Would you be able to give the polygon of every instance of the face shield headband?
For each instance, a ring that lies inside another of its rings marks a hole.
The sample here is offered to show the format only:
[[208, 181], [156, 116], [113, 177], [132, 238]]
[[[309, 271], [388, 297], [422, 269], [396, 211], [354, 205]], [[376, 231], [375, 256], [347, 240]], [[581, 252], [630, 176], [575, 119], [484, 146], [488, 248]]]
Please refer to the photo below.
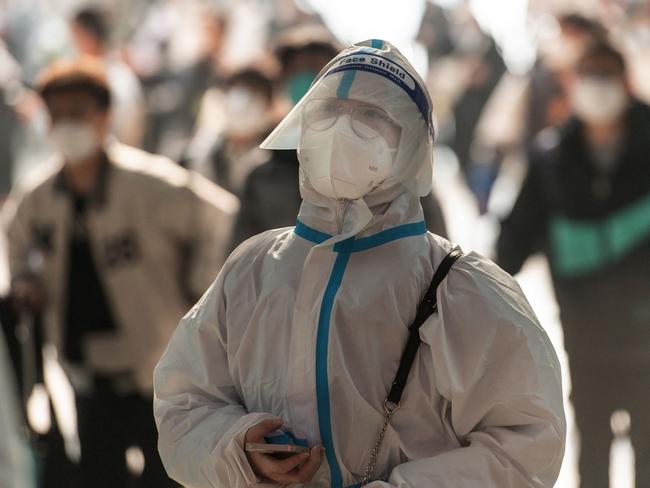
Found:
[[336, 73], [345, 72], [336, 93], [337, 98], [346, 99], [357, 71], [363, 71], [373, 73], [391, 81], [402, 89], [411, 99], [417, 107], [423, 118], [433, 140], [435, 133], [432, 118], [432, 109], [422, 88], [406, 70], [402, 69], [399, 65], [387, 58], [373, 53], [359, 51], [337, 59], [335, 68], [330, 67], [323, 77], [327, 77]]

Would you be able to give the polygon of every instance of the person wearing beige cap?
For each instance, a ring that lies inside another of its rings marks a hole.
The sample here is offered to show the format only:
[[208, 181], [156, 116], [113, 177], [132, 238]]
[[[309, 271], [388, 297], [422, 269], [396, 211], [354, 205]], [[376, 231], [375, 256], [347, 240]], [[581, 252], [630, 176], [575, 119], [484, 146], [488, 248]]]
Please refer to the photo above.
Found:
[[45, 343], [52, 345], [75, 391], [81, 449], [81, 486], [126, 486], [130, 476], [125, 460], [126, 449], [137, 445], [144, 454], [144, 470], [131, 486], [175, 486], [165, 474], [156, 451], [156, 433], [151, 411], [153, 368], [181, 316], [212, 281], [222, 265], [233, 216], [238, 206], [236, 198], [198, 175], [186, 171], [167, 159], [110, 140], [111, 98], [102, 64], [90, 58], [59, 61], [47, 67], [36, 85], [51, 118], [50, 140], [56, 155], [37, 169], [37, 173], [13, 192], [5, 208], [4, 223], [6, 227], [13, 294], [22, 311], [44, 314]]

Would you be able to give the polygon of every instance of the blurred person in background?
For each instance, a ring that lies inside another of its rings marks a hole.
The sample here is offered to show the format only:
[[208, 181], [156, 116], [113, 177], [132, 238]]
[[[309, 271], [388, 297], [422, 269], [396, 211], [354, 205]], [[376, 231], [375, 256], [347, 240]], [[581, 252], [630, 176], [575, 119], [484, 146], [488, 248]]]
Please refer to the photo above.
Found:
[[[269, 160], [254, 169], [247, 178], [241, 200], [241, 208], [236, 220], [231, 249], [236, 247], [245, 240], [264, 231], [294, 225], [302, 200], [299, 190], [299, 163], [295, 150], [273, 150]], [[286, 33], [279, 41], [275, 51], [280, 67], [278, 86], [279, 105], [284, 108], [283, 113], [300, 101], [307, 92], [320, 71], [338, 52], [338, 45], [329, 34], [318, 29], [310, 29], [304, 26]], [[438, 200], [430, 193], [421, 199], [428, 229], [441, 236], [446, 237], [446, 228]]]
[[[246, 178], [241, 198], [241, 208], [236, 220], [233, 235], [230, 246], [231, 250], [250, 237], [267, 230], [294, 225], [302, 201], [299, 191], [298, 182], [299, 165], [295, 151], [271, 151], [267, 161], [255, 168]], [[336, 41], [322, 28], [301, 27], [287, 32], [278, 41], [274, 53], [280, 65], [280, 72], [276, 84], [274, 96], [281, 115], [288, 113], [289, 109], [301, 99], [318, 73], [338, 52]], [[278, 120], [271, 120], [272, 125]]]
[[475, 131], [480, 117], [490, 97], [506, 70], [504, 61], [493, 38], [483, 31], [471, 13], [468, 4], [456, 9], [450, 27], [450, 35], [454, 48], [450, 56], [463, 66], [465, 75], [459, 82], [464, 84], [462, 93], [453, 106], [454, 129], [452, 138], [449, 142], [457, 157], [471, 191], [476, 195], [479, 209], [481, 213], [485, 212], [487, 204], [487, 195], [496, 175], [498, 164], [495, 154], [482, 151], [477, 148]]
[[451, 28], [447, 13], [443, 8], [432, 1], [426, 1], [425, 10], [421, 21], [416, 39], [424, 45], [427, 51], [428, 56], [428, 60], [430, 64], [439, 58], [451, 54], [454, 48], [451, 36]]
[[493, 38], [483, 30], [476, 20], [468, 2], [463, 1], [451, 8], [444, 9], [427, 4], [418, 38], [426, 44], [429, 60], [428, 83], [436, 97], [440, 129], [440, 141], [451, 148], [456, 156], [465, 181], [476, 196], [479, 209], [483, 212], [485, 207], [484, 188], [490, 186], [496, 164], [491, 160], [485, 161], [485, 151], [476, 151], [476, 128], [487, 103], [505, 71], [505, 63]]
[[104, 62], [113, 103], [113, 110], [111, 130], [120, 142], [133, 146], [140, 146], [145, 132], [145, 114], [144, 97], [139, 79], [127, 64], [122, 61], [118, 52], [111, 49], [111, 30], [107, 15], [100, 9], [93, 7], [85, 7], [74, 14], [70, 25], [73, 39], [78, 54], [95, 58]]
[[[199, 31], [197, 52], [191, 53], [193, 60], [187, 65], [182, 67], [173, 74], [173, 79], [178, 83], [182, 93], [181, 102], [170, 115], [170, 126], [175, 129], [170, 133], [177, 141], [170, 140], [167, 144], [171, 143], [171, 152], [176, 151], [180, 152], [177, 157], [171, 156], [184, 166], [188, 166], [190, 157], [188, 151], [197, 122], [200, 118], [201, 107], [207, 91], [215, 88], [222, 89], [224, 82], [228, 75], [227, 68], [222, 61], [222, 56], [227, 30], [229, 25], [227, 12], [219, 8], [202, 7], [199, 11], [196, 18], [196, 27]], [[211, 117], [218, 117], [218, 112], [214, 112]]]
[[[146, 120], [142, 148], [148, 151], [164, 155], [176, 160], [181, 152], [177, 149], [171, 154], [164, 149], [169, 145], [165, 141], [176, 133], [177, 119], [176, 114], [184, 102], [184, 93], [171, 59], [170, 53], [172, 41], [177, 37], [176, 33], [181, 27], [176, 24], [180, 17], [181, 4], [164, 1], [156, 1], [147, 5], [143, 10], [128, 43], [123, 50], [125, 59], [141, 81], [146, 110]], [[184, 146], [182, 143], [170, 146]], [[193, 32], [197, 29], [186, 29]]]
[[309, 89], [313, 81], [321, 70], [332, 58], [332, 52], [336, 53], [339, 45], [330, 32], [318, 24], [305, 24], [288, 30], [278, 37], [275, 45], [274, 54], [280, 66], [278, 82], [280, 101], [285, 103], [283, 115], [299, 102]]
[[271, 3], [271, 10], [269, 18], [269, 39], [273, 42], [286, 38], [287, 34], [291, 35], [300, 30], [302, 26], [308, 26], [308, 30], [324, 30], [326, 34], [328, 30], [323, 19], [316, 9], [311, 9], [309, 4], [298, 0], [276, 0]]
[[144, 147], [148, 150], [165, 155], [183, 166], [191, 166], [195, 158], [203, 156], [204, 148], [196, 149], [196, 135], [205, 129], [212, 135], [222, 127], [220, 97], [216, 97], [218, 103], [210, 106], [213, 113], [205, 114], [206, 99], [212, 101], [214, 91], [219, 95], [228, 74], [223, 62], [223, 53], [230, 22], [229, 18], [230, 10], [195, 1], [183, 2], [153, 2], [145, 11], [143, 20], [138, 26], [127, 51], [131, 65], [137, 68], [143, 82], [147, 104], [147, 128]]
[[650, 487], [650, 302], [648, 298], [650, 271], [650, 108], [630, 96], [623, 57], [607, 43], [593, 44], [579, 60], [569, 92], [573, 116], [566, 124], [540, 133], [530, 156], [530, 169], [511, 214], [503, 223], [497, 247], [499, 264], [509, 273], [517, 273], [529, 255], [541, 251], [548, 255], [563, 327], [565, 347], [568, 354], [572, 384], [571, 398], [581, 439], [579, 470], [582, 486], [588, 488], [607, 487], [610, 446], [613, 438], [610, 419], [615, 410], [626, 409], [631, 417], [631, 441], [636, 457], [636, 487]]
[[577, 61], [593, 43], [606, 41], [607, 31], [598, 21], [576, 13], [567, 13], [556, 18], [557, 34], [540, 39], [539, 56], [530, 74], [526, 116], [524, 123], [524, 142], [526, 149], [530, 148], [539, 132], [548, 127], [555, 127], [565, 122], [570, 116], [572, 112], [570, 97], [570, 90], [574, 75]]
[[237, 203], [234, 197], [197, 174], [190, 173], [168, 160], [110, 140], [111, 94], [104, 65], [94, 58], [60, 61], [47, 67], [36, 85], [51, 118], [50, 140], [58, 154], [8, 199], [3, 218], [7, 232], [9, 263], [13, 296], [22, 309], [44, 316], [45, 341], [53, 345], [75, 391], [81, 452], [79, 486], [126, 486], [129, 480], [125, 458], [127, 447], [138, 446], [144, 455], [144, 471], [129, 486], [175, 486], [166, 476], [156, 450], [156, 433], [151, 412], [152, 370], [179, 318], [214, 279], [222, 263]]
[[[271, 79], [259, 69], [249, 67], [238, 71], [229, 76], [224, 83], [223, 92], [216, 88], [209, 90], [204, 96], [195, 143], [207, 148], [204, 154], [199, 154], [190, 161], [189, 165], [230, 192], [241, 196], [245, 180], [250, 172], [268, 159], [268, 152], [257, 147], [268, 134], [272, 120], [273, 96], [273, 85]], [[220, 110], [223, 114], [223, 128], [220, 130], [210, 124]]]
[[530, 149], [536, 135], [545, 128], [557, 126], [567, 120], [571, 113], [568, 89], [573, 76], [576, 61], [590, 45], [605, 38], [605, 30], [597, 21], [572, 13], [555, 18], [547, 16], [545, 29], [550, 30], [554, 35], [540, 35], [538, 54], [535, 64], [527, 75], [521, 76], [506, 72], [490, 95], [476, 123], [471, 145], [471, 164], [468, 176], [469, 184], [477, 198], [480, 212], [496, 212], [500, 218], [511, 208], [500, 209], [491, 198], [493, 185], [504, 168], [514, 180], [520, 181], [515, 175], [524, 172], [527, 165], [526, 152]]
[[631, 0], [611, 0], [603, 4], [621, 4], [617, 12], [605, 12], [606, 19], [617, 23], [612, 28], [615, 38], [624, 46], [630, 81], [633, 92], [643, 101], [650, 103], [650, 53], [650, 3]]

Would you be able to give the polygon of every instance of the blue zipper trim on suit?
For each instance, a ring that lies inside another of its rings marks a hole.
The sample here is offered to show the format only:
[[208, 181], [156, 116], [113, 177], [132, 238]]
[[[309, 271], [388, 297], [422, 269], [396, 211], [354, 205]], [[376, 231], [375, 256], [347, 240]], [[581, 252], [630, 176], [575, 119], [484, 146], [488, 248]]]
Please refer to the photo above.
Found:
[[[319, 315], [316, 343], [316, 376], [317, 406], [319, 429], [329, 466], [331, 482], [331, 488], [343, 488], [342, 474], [337, 460], [332, 431], [328, 369], [329, 332], [334, 302], [342, 281], [351, 253], [365, 250], [405, 237], [426, 234], [426, 224], [422, 221], [415, 223], [405, 224], [388, 229], [371, 236], [357, 239], [351, 237], [334, 245], [334, 252], [338, 253], [324, 292]], [[316, 230], [298, 221], [294, 231], [298, 235], [316, 244], [320, 244], [332, 236]], [[359, 483], [346, 488], [359, 488]]]
[[321, 232], [306, 225], [299, 221], [297, 221], [294, 231], [296, 234], [305, 239], [316, 244], [319, 244], [327, 240], [332, 237], [331, 235]]
[[[405, 224], [382, 231], [374, 235], [357, 239], [356, 238], [352, 244], [352, 252], [358, 252], [367, 250], [395, 240], [406, 237], [420, 235], [426, 233], [426, 225], [424, 221], [415, 223]], [[334, 251], [337, 252], [337, 247], [340, 243], [334, 245]]]
[[[426, 223], [423, 221], [414, 223], [404, 224], [384, 230], [376, 234], [367, 237], [359, 238], [351, 238], [345, 241], [334, 244], [334, 252], [339, 252], [342, 248], [344, 242], [352, 241], [345, 246], [350, 246], [350, 252], [361, 252], [390, 242], [401, 238], [419, 235], [426, 233]], [[315, 244], [320, 244], [334, 236], [330, 235], [317, 230], [310, 227], [298, 220], [293, 232], [301, 237]]]
[[[339, 252], [335, 261], [323, 298], [319, 316], [316, 344], [316, 376], [317, 404], [319, 428], [329, 465], [331, 477], [331, 488], [343, 488], [342, 475], [336, 457], [332, 435], [329, 390], [328, 365], [329, 327], [335, 297], [341, 284], [344, 272], [350, 257], [350, 250]], [[343, 242], [352, 242], [348, 240]]]

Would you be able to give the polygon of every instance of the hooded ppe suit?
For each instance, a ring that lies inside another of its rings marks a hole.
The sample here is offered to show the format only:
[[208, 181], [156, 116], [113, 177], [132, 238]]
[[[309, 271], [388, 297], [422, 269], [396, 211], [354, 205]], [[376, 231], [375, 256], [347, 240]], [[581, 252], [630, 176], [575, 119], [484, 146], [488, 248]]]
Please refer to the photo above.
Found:
[[[247, 487], [258, 483], [242, 447], [247, 430], [265, 418], [281, 417], [290, 426], [302, 432], [311, 445], [324, 445], [326, 457], [314, 479], [305, 486], [341, 488], [358, 485], [383, 421], [382, 404], [389, 389], [419, 303], [438, 265], [454, 245], [426, 231], [418, 196], [427, 192], [431, 184], [433, 126], [431, 122], [431, 104], [423, 83], [406, 59], [392, 45], [374, 39], [348, 48], [325, 67], [308, 93], [263, 144], [267, 147], [300, 149], [301, 120], [305, 103], [316, 96], [346, 98], [379, 105], [402, 127], [391, 175], [362, 199], [336, 200], [317, 193], [303, 170], [300, 189], [304, 200], [295, 227], [269, 231], [247, 240], [230, 256], [212, 287], [182, 321], [155, 371], [155, 414], [160, 434], [159, 451], [170, 476], [191, 487]], [[552, 346], [514, 279], [488, 260], [471, 252], [457, 261], [438, 290], [439, 309], [420, 329], [421, 344], [398, 411], [391, 419], [370, 487], [467, 487], [476, 488], [553, 487], [563, 458], [565, 429], [559, 364]]]

